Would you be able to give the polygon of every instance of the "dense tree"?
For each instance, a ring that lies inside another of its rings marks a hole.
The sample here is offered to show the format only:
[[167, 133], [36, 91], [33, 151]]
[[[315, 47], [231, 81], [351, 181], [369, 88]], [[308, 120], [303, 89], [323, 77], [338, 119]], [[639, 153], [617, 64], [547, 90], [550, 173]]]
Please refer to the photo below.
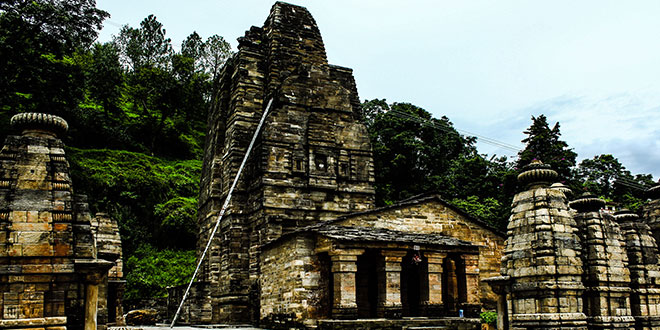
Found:
[[215, 82], [218, 78], [222, 67], [232, 53], [230, 44], [224, 40], [223, 36], [213, 35], [208, 38], [204, 44], [202, 60], [206, 73], [210, 75], [211, 79]]
[[204, 64], [202, 60], [205, 50], [205, 46], [204, 42], [202, 38], [197, 32], [193, 32], [182, 42], [181, 49], [181, 55], [188, 58], [192, 60], [193, 64], [193, 70], [199, 72], [204, 72]]
[[165, 37], [166, 31], [154, 15], [149, 15], [140, 24], [140, 28], [134, 28], [126, 25], [121, 28], [119, 35], [114, 37], [114, 42], [120, 50], [122, 63], [125, 68], [135, 72], [144, 67], [148, 68], [155, 67], [163, 69], [167, 68], [172, 52], [171, 39]]
[[[104, 19], [110, 17], [108, 13], [96, 7], [96, 0], [9, 0], [0, 2], [0, 14], [3, 19], [19, 24], [14, 27], [28, 30], [41, 41], [48, 41], [53, 50], [57, 49], [63, 52], [70, 53], [79, 48], [89, 47], [96, 39], [98, 31], [101, 27]], [[7, 33], [18, 32], [14, 31], [3, 31]]]
[[390, 106], [383, 100], [368, 101], [365, 107], [378, 103], [383, 109], [381, 113], [376, 113], [368, 127], [374, 152], [374, 160], [376, 168], [376, 186], [378, 203], [389, 203], [417, 194], [434, 190], [440, 191], [448, 185], [445, 175], [451, 166], [453, 160], [474, 149], [471, 141], [463, 137], [455, 131], [447, 118], [436, 119], [423, 109], [407, 103], [394, 103]]
[[608, 200], [618, 203], [619, 206], [638, 211], [645, 201], [644, 193], [645, 188], [652, 186], [654, 183], [651, 175], [645, 174], [632, 175], [615, 157], [609, 154], [595, 156], [593, 159], [584, 159], [578, 166], [576, 170], [576, 179], [579, 185], [582, 189]]
[[123, 80], [123, 75], [119, 60], [119, 51], [114, 43], [103, 43], [105, 44], [96, 43], [90, 53], [90, 59], [85, 68], [87, 89], [91, 98], [102, 107], [107, 116], [111, 115], [120, 115], [119, 110], [119, 105]]
[[560, 126], [558, 122], [550, 129], [545, 115], [540, 115], [537, 117], [532, 116], [532, 125], [523, 133], [528, 136], [521, 141], [525, 144], [525, 149], [519, 152], [518, 156], [517, 167], [520, 168], [530, 163], [532, 160], [537, 159], [552, 166], [559, 174], [562, 180], [567, 180], [572, 177], [571, 168], [575, 166], [577, 154], [572, 149], [568, 148], [568, 144], [560, 139]]
[[394, 103], [390, 105], [384, 100], [375, 99], [362, 103], [362, 109], [373, 146], [376, 171], [376, 199], [378, 204], [386, 204], [418, 194], [430, 192], [438, 192], [444, 197], [473, 215], [482, 219], [499, 228], [505, 228], [505, 220], [508, 216], [510, 201], [514, 191], [516, 174], [512, 166], [505, 157], [486, 159], [478, 153], [474, 144], [475, 138], [461, 136], [453, 127], [447, 118], [436, 119], [423, 109], [407, 103]]
[[[80, 68], [73, 55], [88, 48], [97, 36], [97, 32], [108, 13], [96, 8], [93, 0], [12, 0], [0, 2], [0, 77], [0, 111], [5, 122], [9, 116], [21, 111], [46, 111], [68, 117], [84, 95], [84, 79]], [[4, 138], [7, 132], [3, 124], [0, 138]]]

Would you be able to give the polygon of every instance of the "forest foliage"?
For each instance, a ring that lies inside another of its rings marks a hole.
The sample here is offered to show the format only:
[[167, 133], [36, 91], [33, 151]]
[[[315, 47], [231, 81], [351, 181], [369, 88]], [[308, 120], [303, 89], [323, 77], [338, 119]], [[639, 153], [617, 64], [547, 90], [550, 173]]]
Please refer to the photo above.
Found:
[[[12, 115], [21, 112], [47, 112], [61, 116], [69, 122], [70, 130], [64, 140], [77, 193], [87, 194], [92, 212], [107, 212], [118, 221], [123, 242], [127, 279], [127, 299], [163, 295], [165, 286], [178, 284], [191, 274], [194, 267], [196, 239], [196, 210], [207, 109], [214, 93], [213, 82], [225, 60], [231, 55], [230, 45], [220, 36], [215, 35], [205, 39], [193, 31], [176, 52], [163, 26], [153, 14], [145, 18], [138, 27], [124, 26], [111, 42], [95, 43], [99, 29], [108, 13], [97, 8], [94, 0], [14, 0], [0, 2], [0, 100], [0, 120], [7, 124]], [[0, 125], [0, 139], [11, 133], [9, 125]]]
[[[191, 33], [176, 52], [163, 26], [154, 15], [147, 16], [137, 27], [124, 26], [111, 42], [95, 43], [99, 28], [108, 13], [96, 8], [94, 0], [54, 0], [14, 1], [0, 2], [0, 77], [0, 121], [6, 124], [14, 113], [33, 111], [47, 112], [64, 117], [72, 128], [65, 140], [76, 192], [88, 194], [92, 212], [107, 212], [118, 221], [126, 260], [127, 298], [132, 299], [164, 296], [166, 286], [181, 284], [188, 279], [195, 265], [196, 211], [207, 110], [213, 101], [216, 78], [231, 52], [229, 44], [219, 35], [203, 38], [195, 32]], [[588, 190], [605, 199], [638, 211], [645, 201], [642, 188], [654, 184], [650, 174], [631, 174], [613, 155], [601, 155], [577, 163], [577, 154], [562, 140], [559, 122], [551, 126], [544, 114], [532, 117], [530, 127], [525, 131], [524, 148], [515, 160], [479, 154], [475, 138], [461, 135], [447, 117], [436, 118], [428, 111], [409, 103], [389, 103], [381, 98], [362, 103], [362, 112], [372, 143], [376, 173], [376, 199], [378, 205], [385, 205], [423, 193], [436, 192], [455, 205], [496, 228], [505, 229], [512, 197], [520, 189], [515, 178], [522, 167], [537, 158], [551, 165], [560, 173], [562, 180], [578, 194]], [[7, 125], [0, 125], [0, 139], [11, 133]]]

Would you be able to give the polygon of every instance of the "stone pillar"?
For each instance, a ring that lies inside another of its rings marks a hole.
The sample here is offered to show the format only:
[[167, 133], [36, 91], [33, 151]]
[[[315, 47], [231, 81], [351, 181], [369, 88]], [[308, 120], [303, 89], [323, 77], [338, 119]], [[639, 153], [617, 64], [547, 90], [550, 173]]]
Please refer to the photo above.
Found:
[[98, 292], [99, 282], [91, 282], [86, 284], [85, 314], [84, 330], [97, 330], [97, 318], [98, 296]]
[[460, 294], [458, 276], [457, 272], [458, 268], [456, 257], [451, 257], [445, 258], [443, 265], [444, 270], [443, 279], [444, 288], [445, 288], [443, 304], [445, 308], [445, 312], [450, 316], [458, 316], [459, 305], [460, 301]]
[[76, 272], [80, 274], [85, 284], [84, 318], [84, 330], [97, 330], [98, 326], [97, 318], [99, 291], [99, 285], [107, 279], [107, 271], [115, 264], [105, 260], [96, 259], [92, 260], [84, 259], [77, 259], [75, 265]]
[[587, 329], [586, 316], [583, 311], [582, 295], [584, 290], [582, 279], [581, 241], [577, 233], [577, 226], [566, 203], [566, 197], [560, 190], [549, 188], [551, 182], [556, 182], [557, 173], [539, 161], [534, 161], [517, 177], [522, 186], [526, 186], [525, 190], [515, 195], [512, 205], [512, 211], [507, 230], [507, 239], [504, 254], [502, 275], [509, 276], [511, 283], [511, 329]]
[[447, 255], [446, 253], [426, 252], [423, 254], [426, 257], [428, 265], [428, 283], [429, 289], [428, 300], [424, 302], [425, 314], [426, 316], [433, 317], [441, 316], [443, 308], [444, 309], [442, 295], [443, 295], [442, 288], [443, 262]]
[[362, 249], [349, 249], [347, 250], [335, 250], [330, 254], [332, 265], [331, 271], [333, 275], [333, 295], [332, 314], [333, 318], [346, 319], [353, 319], [357, 317], [356, 273], [357, 271], [357, 257], [365, 251]]
[[478, 266], [479, 258], [479, 254], [465, 254], [460, 257], [463, 258], [466, 289], [466, 300], [459, 307], [464, 310], [464, 315], [472, 317], [478, 317], [481, 309], [480, 298], [480, 287], [479, 270]]
[[406, 254], [406, 251], [384, 250], [380, 252], [384, 256], [382, 266], [379, 270], [379, 281], [378, 314], [380, 317], [393, 318], [401, 317], [402, 313], [401, 288], [401, 272], [402, 268], [401, 263], [403, 258]]
[[498, 294], [497, 309], [497, 330], [505, 330], [509, 329], [509, 308], [507, 296], [509, 291], [511, 287], [510, 282], [510, 276], [497, 276], [495, 277], [491, 277], [483, 280], [492, 288], [494, 293]]

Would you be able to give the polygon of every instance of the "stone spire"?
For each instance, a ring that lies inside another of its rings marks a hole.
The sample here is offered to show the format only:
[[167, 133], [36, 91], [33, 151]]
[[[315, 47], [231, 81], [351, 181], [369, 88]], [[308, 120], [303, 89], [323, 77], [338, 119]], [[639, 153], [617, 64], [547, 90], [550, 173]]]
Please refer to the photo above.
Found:
[[629, 261], [629, 266], [631, 281], [631, 310], [635, 320], [635, 329], [660, 329], [660, 309], [657, 308], [660, 301], [660, 267], [658, 263], [658, 248], [655, 240], [652, 236], [648, 225], [640, 220], [638, 216], [625, 208], [615, 213], [615, 218], [620, 224]]
[[97, 326], [96, 306], [98, 294], [98, 285], [112, 263], [96, 259], [96, 251], [90, 227], [90, 216], [85, 196], [74, 195], [63, 143], [58, 137], [66, 132], [68, 125], [62, 118], [48, 114], [24, 113], [12, 116], [11, 125], [22, 132], [21, 136], [9, 135], [0, 151], [0, 293], [0, 328], [19, 328], [24, 327], [54, 329], [91, 329]]
[[577, 199], [571, 202], [570, 206], [577, 211], [574, 217], [579, 229], [580, 236], [582, 240], [583, 283], [585, 287], [584, 300], [584, 310], [588, 318], [587, 322], [590, 329], [621, 328], [630, 329], [634, 324], [630, 306], [630, 273], [627, 267], [628, 259], [626, 252], [622, 245], [623, 239], [620, 228], [611, 216], [604, 216], [600, 211], [605, 205], [605, 201], [589, 193], [585, 193]]
[[361, 120], [360, 102], [351, 69], [329, 65], [319, 27], [309, 11], [303, 7], [277, 1], [273, 7], [263, 27], [252, 27], [239, 41], [238, 52], [227, 62], [218, 80], [219, 91], [215, 102], [210, 110], [200, 186], [198, 217], [199, 228], [198, 251], [203, 251], [218, 214], [263, 111], [272, 97], [273, 103], [251, 156], [239, 181], [217, 236], [202, 267], [199, 281], [208, 281], [210, 302], [202, 305], [212, 307], [199, 314], [213, 316], [199, 322], [240, 323], [256, 320], [259, 316], [259, 258], [261, 246], [300, 227], [336, 218], [341, 215], [370, 209], [375, 206], [374, 169], [371, 145], [367, 131]]
[[526, 190], [519, 193], [513, 199], [512, 214], [509, 220], [506, 247], [504, 253], [502, 274], [510, 278], [511, 327], [517, 329], [586, 329], [586, 316], [583, 312], [582, 294], [584, 289], [582, 282], [581, 244], [577, 234], [576, 224], [566, 203], [566, 196], [558, 189], [550, 188], [550, 183], [556, 182], [557, 173], [539, 161], [535, 161], [524, 168], [518, 179], [522, 186], [526, 186]]

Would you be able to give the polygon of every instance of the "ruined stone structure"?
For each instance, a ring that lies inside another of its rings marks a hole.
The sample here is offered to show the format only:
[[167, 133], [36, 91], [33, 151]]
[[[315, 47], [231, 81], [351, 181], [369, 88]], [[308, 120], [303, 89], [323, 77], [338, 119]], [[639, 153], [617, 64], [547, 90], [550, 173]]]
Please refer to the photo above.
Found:
[[[107, 280], [108, 271], [113, 265], [118, 256], [115, 248], [102, 246], [98, 251], [85, 196], [74, 194], [63, 144], [59, 137], [66, 132], [68, 125], [62, 118], [46, 114], [26, 113], [14, 116], [11, 121], [12, 126], [23, 133], [19, 136], [8, 136], [0, 153], [0, 329], [18, 329], [23, 328], [56, 330], [71, 329], [93, 330], [105, 327], [105, 311], [97, 312], [97, 301], [107, 293], [98, 291]], [[108, 225], [101, 220], [96, 236], [103, 242], [108, 235]], [[110, 245], [117, 239], [115, 226], [115, 234]]]
[[646, 206], [643, 211], [643, 218], [646, 223], [649, 227], [656, 242], [660, 242], [660, 184], [647, 190], [647, 195], [651, 200]]
[[[351, 70], [328, 64], [321, 35], [312, 16], [305, 8], [278, 2], [273, 7], [262, 28], [252, 27], [239, 41], [238, 52], [226, 63], [218, 83], [220, 88], [209, 117], [198, 213], [200, 232], [198, 243], [200, 254], [203, 249], [266, 104], [272, 99], [273, 104], [212, 245], [200, 275], [182, 312], [182, 321], [193, 323], [230, 323], [267, 321], [280, 318], [330, 329], [344, 326], [333, 322], [339, 319], [382, 318], [399, 319], [404, 316], [424, 316], [433, 318], [458, 315], [460, 309], [468, 316], [477, 316], [483, 304], [494, 306], [497, 298], [489, 287], [481, 285], [480, 278], [497, 274], [504, 240], [502, 234], [445, 202], [438, 196], [422, 196], [386, 208], [374, 209], [374, 172], [370, 140], [363, 124], [357, 91]], [[170, 304], [179, 302], [183, 288], [171, 288]], [[461, 328], [478, 328], [478, 320], [462, 318]], [[374, 322], [373, 328], [385, 326]]]
[[611, 215], [604, 201], [588, 194], [582, 195], [567, 205], [568, 191], [562, 185], [550, 184], [556, 180], [556, 172], [537, 161], [527, 166], [517, 179], [527, 187], [514, 197], [502, 267], [502, 276], [491, 278], [486, 281], [501, 295], [498, 305], [498, 329], [660, 329], [660, 290], [658, 248], [648, 223], [654, 223], [659, 201], [653, 200], [644, 212], [647, 219], [643, 221], [636, 215], [624, 210]]

